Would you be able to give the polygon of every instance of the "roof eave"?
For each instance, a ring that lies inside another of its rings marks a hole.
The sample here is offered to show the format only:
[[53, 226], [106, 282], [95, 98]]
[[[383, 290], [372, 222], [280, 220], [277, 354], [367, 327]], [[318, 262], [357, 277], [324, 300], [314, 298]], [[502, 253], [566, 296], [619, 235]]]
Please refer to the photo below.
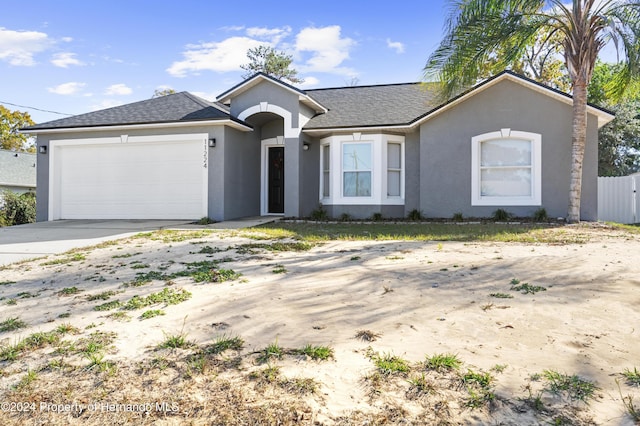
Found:
[[174, 127], [188, 127], [206, 125], [218, 125], [228, 126], [235, 129], [248, 132], [253, 131], [252, 127], [235, 119], [223, 119], [219, 120], [209, 120], [191, 121], [169, 122], [143, 123], [120, 124], [88, 126], [66, 127], [47, 128], [31, 129], [27, 128], [19, 129], [19, 133], [28, 134], [66, 133], [91, 131], [110, 130], [148, 129]]

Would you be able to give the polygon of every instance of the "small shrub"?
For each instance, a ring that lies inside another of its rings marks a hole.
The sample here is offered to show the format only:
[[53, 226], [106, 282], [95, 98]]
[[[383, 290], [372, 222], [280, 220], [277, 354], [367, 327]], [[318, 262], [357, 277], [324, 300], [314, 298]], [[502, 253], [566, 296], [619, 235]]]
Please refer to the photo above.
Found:
[[513, 215], [504, 209], [498, 209], [493, 212], [491, 218], [495, 221], [508, 221], [512, 216]]
[[383, 216], [382, 213], [378, 212], [376, 212], [372, 214], [371, 219], [373, 221], [381, 221], [383, 220]]
[[421, 210], [417, 209], [414, 209], [410, 211], [407, 216], [407, 219], [413, 221], [420, 221], [424, 219], [424, 217]]
[[455, 222], [463, 222], [464, 220], [463, 214], [459, 212], [457, 212], [453, 214], [452, 219]]
[[548, 216], [545, 208], [539, 208], [533, 213], [532, 218], [534, 221], [539, 222], [544, 222], [548, 221], [549, 217]]
[[196, 222], [196, 224], [201, 225], [206, 225], [216, 223], [216, 221], [210, 218], [205, 216], [206, 217], [203, 217]]
[[279, 359], [283, 357], [285, 351], [280, 347], [276, 341], [265, 348], [261, 352], [257, 359], [261, 363], [265, 363], [269, 361], [273, 358]]
[[372, 359], [379, 372], [383, 375], [386, 376], [397, 374], [405, 375], [410, 371], [410, 367], [407, 361], [397, 356], [390, 354], [382, 354], [384, 355], [373, 354]]
[[352, 216], [350, 214], [346, 213], [342, 213], [340, 216], [340, 221], [344, 222], [348, 222], [352, 220]]
[[0, 225], [5, 226], [10, 226], [35, 222], [36, 218], [36, 200], [35, 193], [31, 192], [20, 194], [15, 193], [11, 191], [3, 191], [0, 195]]
[[318, 205], [320, 206], [318, 208], [313, 210], [310, 214], [310, 218], [313, 220], [318, 221], [324, 221], [328, 220], [328, 214], [326, 210], [324, 209], [322, 205]]

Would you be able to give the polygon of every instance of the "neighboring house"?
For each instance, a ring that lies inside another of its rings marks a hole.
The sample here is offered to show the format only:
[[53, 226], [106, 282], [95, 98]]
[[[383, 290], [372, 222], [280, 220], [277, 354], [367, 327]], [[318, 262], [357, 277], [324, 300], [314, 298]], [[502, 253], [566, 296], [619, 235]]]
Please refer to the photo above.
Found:
[[[184, 92], [32, 126], [22, 130], [36, 136], [39, 150], [37, 213], [38, 221], [87, 218], [158, 219], [194, 219], [205, 217], [221, 220], [258, 215], [305, 217], [321, 205], [332, 216], [369, 217], [378, 211], [385, 217], [404, 217], [415, 208], [428, 217], [450, 217], [456, 212], [468, 217], [488, 217], [499, 207], [519, 216], [528, 216], [543, 206], [552, 217], [567, 215], [571, 154], [572, 97], [507, 71], [446, 102], [438, 102], [431, 86], [418, 83], [308, 90], [304, 91], [260, 73], [221, 94], [215, 104]], [[597, 220], [597, 129], [614, 118], [609, 112], [589, 105], [583, 180], [581, 217], [585, 220]]]
[[36, 154], [24, 152], [17, 152], [6, 150], [0, 150], [0, 192], [7, 190], [20, 194], [28, 192], [35, 192], [36, 188]]

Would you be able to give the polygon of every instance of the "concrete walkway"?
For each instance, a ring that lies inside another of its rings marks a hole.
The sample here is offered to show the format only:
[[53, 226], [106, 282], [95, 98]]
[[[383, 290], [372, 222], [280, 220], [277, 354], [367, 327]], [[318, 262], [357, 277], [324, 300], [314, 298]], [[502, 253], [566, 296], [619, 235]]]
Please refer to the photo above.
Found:
[[94, 245], [106, 241], [128, 237], [138, 233], [164, 229], [237, 229], [255, 226], [277, 220], [277, 217], [252, 217], [206, 225], [197, 225], [187, 221], [163, 220], [63, 220], [47, 222], [43, 222], [0, 228], [0, 266], [32, 258], [62, 253], [75, 248]]

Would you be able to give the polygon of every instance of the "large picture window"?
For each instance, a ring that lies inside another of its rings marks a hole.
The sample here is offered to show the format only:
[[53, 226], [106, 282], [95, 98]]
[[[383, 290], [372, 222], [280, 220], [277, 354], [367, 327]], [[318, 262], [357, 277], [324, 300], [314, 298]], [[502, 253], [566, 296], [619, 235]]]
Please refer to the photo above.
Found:
[[532, 133], [513, 131], [509, 129], [504, 129], [499, 132], [493, 132], [477, 136], [472, 139], [472, 205], [541, 205], [540, 171], [541, 135]]
[[343, 150], [342, 168], [343, 174], [343, 197], [370, 197], [372, 193], [371, 188], [372, 181], [371, 177], [372, 165], [372, 148], [371, 143], [343, 143]]
[[397, 135], [353, 133], [355, 134], [332, 136], [320, 140], [320, 202], [329, 205], [349, 204], [374, 205], [404, 205], [404, 137]]

